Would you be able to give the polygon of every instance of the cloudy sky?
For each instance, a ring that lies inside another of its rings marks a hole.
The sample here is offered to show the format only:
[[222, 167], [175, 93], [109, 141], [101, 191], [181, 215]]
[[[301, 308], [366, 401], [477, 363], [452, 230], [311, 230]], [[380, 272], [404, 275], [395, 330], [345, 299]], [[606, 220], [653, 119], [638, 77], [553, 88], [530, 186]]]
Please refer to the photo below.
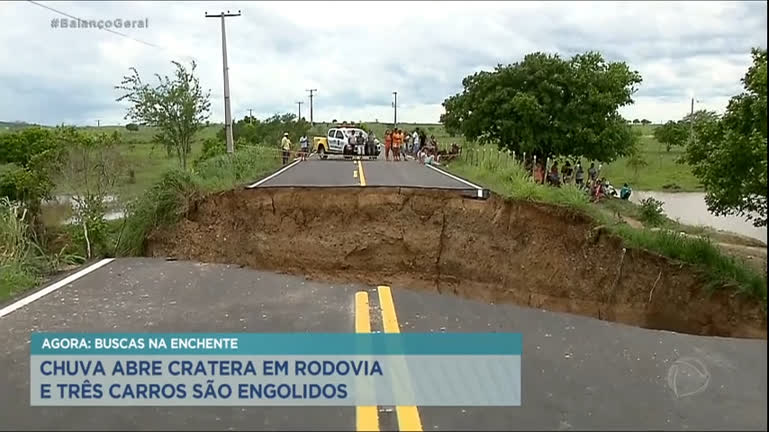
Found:
[[[400, 122], [437, 122], [442, 111], [441, 101], [460, 90], [462, 78], [477, 71], [520, 60], [527, 52], [542, 51], [568, 56], [589, 50], [599, 50], [607, 59], [624, 61], [640, 72], [644, 80], [632, 106], [621, 109], [626, 118], [647, 118], [655, 122], [679, 118], [687, 112], [692, 95], [699, 101], [696, 107], [723, 111], [729, 97], [741, 91], [740, 79], [750, 63], [750, 47], [767, 47], [767, 2], [511, 2], [252, 2], [49, 2], [0, 2], [0, 120], [76, 124], [124, 124], [125, 107], [114, 101], [118, 94], [113, 88], [132, 65], [147, 79], [154, 73], [169, 74], [172, 60], [197, 61], [202, 84], [212, 92], [212, 120], [224, 119], [220, 20], [203, 17], [206, 11], [241, 10], [242, 16], [226, 20], [233, 116], [240, 118], [251, 110], [261, 118], [277, 112], [296, 112], [296, 101], [304, 101], [303, 115], [308, 112], [307, 88], [318, 88], [314, 111], [316, 120], [392, 120], [392, 91], [398, 91]], [[81, 19], [147, 20], [148, 29], [119, 29], [126, 37], [97, 29], [52, 28], [53, 18], [65, 18], [40, 4]]]

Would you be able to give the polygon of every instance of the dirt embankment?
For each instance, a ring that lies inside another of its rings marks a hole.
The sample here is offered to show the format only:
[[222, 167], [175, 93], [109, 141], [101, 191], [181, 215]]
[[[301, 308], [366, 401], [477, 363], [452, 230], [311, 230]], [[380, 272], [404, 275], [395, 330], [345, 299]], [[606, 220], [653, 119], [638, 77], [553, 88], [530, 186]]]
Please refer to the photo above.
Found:
[[705, 335], [766, 338], [766, 321], [761, 305], [725, 290], [707, 294], [702, 277], [691, 267], [641, 250], [624, 249], [620, 240], [596, 228], [588, 217], [560, 207], [504, 200], [494, 195], [487, 201], [464, 198], [454, 192], [389, 188], [310, 188], [232, 190], [205, 198], [177, 226], [150, 236], [147, 254], [211, 262], [239, 264], [260, 269], [284, 271], [330, 280], [356, 281], [369, 284], [395, 284], [498, 303], [509, 303], [572, 313], [644, 327]]

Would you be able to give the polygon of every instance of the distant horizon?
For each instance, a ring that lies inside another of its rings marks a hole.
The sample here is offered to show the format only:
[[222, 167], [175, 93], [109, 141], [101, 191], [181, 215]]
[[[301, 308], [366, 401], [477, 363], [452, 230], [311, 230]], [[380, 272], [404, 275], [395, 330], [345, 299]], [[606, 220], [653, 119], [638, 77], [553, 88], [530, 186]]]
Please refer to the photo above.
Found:
[[[21, 125], [34, 126], [49, 127], [51, 128], [59, 126], [73, 126], [79, 128], [98, 128], [119, 127], [123, 127], [133, 122], [128, 122], [120, 124], [103, 124], [99, 125], [77, 124], [59, 123], [61, 124], [45, 124], [22, 121], [8, 121], [0, 120], [0, 127], [10, 127], [7, 125]], [[418, 125], [443, 126], [443, 124], [439, 122], [434, 123], [428, 122], [398, 122], [399, 125]], [[375, 121], [367, 120], [362, 121], [346, 122], [347, 123], [351, 123], [392, 124], [392, 122]], [[314, 124], [323, 124], [336, 123], [340, 124], [345, 122], [339, 121], [335, 122], [331, 121], [315, 121]], [[216, 126], [224, 126], [224, 122], [211, 122], [205, 127]], [[648, 125], [660, 125], [665, 123], [652, 122]], [[631, 119], [627, 121], [631, 125], [642, 125], [640, 124], [633, 124]], [[147, 128], [152, 126], [143, 126]]]

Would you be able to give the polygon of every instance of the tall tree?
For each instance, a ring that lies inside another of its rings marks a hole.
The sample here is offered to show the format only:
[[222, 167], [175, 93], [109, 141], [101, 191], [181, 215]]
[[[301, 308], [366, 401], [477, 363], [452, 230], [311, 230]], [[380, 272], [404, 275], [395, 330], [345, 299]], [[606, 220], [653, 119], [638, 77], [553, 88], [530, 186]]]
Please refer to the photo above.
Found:
[[753, 62], [742, 80], [744, 91], [731, 99], [724, 114], [720, 119], [714, 116], [693, 122], [694, 138], [687, 144], [684, 160], [692, 166], [693, 173], [703, 184], [706, 191], [706, 201], [710, 210], [718, 215], [733, 214], [744, 216], [752, 220], [756, 226], [766, 226], [767, 220], [767, 49], [752, 49]]
[[189, 70], [181, 64], [174, 61], [175, 71], [172, 79], [155, 74], [158, 82], [154, 87], [142, 81], [136, 68], [130, 68], [131, 74], [124, 77], [120, 85], [114, 87], [125, 92], [117, 101], [128, 100], [132, 106], [128, 108], [125, 118], [143, 124], [156, 127], [160, 131], [155, 140], [164, 144], [170, 152], [175, 152], [182, 167], [186, 169], [187, 160], [195, 133], [204, 127], [210, 113], [210, 90], [204, 93], [195, 74], [196, 64], [193, 60]]
[[641, 80], [640, 75], [621, 62], [605, 62], [600, 54], [593, 52], [577, 55], [567, 60], [540, 52], [526, 55], [523, 61], [506, 66], [498, 65], [493, 72], [483, 71], [466, 77], [462, 82], [464, 91], [444, 100], [445, 113], [440, 119], [450, 133], [464, 135], [467, 139], [496, 144], [505, 149], [541, 156], [564, 155], [580, 156], [608, 162], [629, 153], [636, 140], [636, 136], [618, 112], [618, 108], [633, 103], [632, 96]]

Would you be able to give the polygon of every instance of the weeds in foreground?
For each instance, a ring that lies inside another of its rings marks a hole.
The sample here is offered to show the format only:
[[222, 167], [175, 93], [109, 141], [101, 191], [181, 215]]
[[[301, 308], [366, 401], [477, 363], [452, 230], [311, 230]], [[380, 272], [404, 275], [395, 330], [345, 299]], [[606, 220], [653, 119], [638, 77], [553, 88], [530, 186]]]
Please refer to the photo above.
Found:
[[22, 203], [11, 201], [4, 196], [0, 201], [0, 299], [6, 298], [16, 293], [33, 287], [39, 283], [45, 274], [58, 270], [66, 266], [83, 261], [82, 257], [62, 249], [58, 253], [46, 254], [29, 224], [30, 215]]
[[4, 196], [0, 201], [0, 298], [4, 298], [18, 291], [32, 287], [38, 282], [45, 267], [44, 259], [38, 253], [39, 249], [35, 243], [28, 223], [29, 215], [27, 211], [21, 203], [11, 201]]

